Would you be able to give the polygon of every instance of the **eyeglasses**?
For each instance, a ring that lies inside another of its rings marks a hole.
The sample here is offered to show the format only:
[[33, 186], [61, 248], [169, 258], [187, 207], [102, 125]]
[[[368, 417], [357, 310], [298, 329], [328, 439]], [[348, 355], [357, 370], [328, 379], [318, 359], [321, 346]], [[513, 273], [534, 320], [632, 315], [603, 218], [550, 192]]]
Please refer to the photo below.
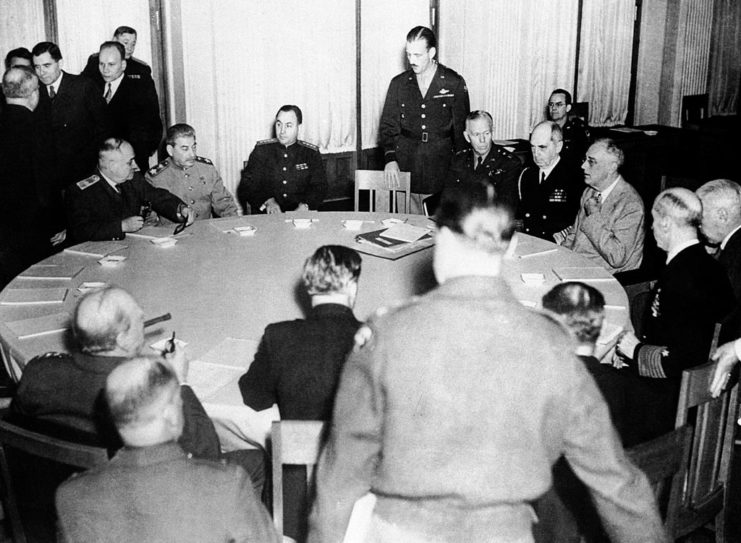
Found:
[[556, 109], [562, 107], [566, 105], [564, 102], [560, 102], [550, 103], [549, 101], [548, 106], [548, 107], [552, 109]]

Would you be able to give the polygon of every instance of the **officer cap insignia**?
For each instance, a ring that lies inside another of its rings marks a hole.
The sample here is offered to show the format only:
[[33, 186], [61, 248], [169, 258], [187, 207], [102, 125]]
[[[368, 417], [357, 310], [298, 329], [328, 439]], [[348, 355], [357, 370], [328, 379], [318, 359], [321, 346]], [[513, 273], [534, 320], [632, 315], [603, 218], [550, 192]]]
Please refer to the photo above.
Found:
[[302, 140], [298, 140], [298, 143], [306, 147], [316, 151], [319, 151], [319, 148], [316, 146], [308, 142]]
[[147, 174], [151, 176], [155, 176], [157, 175], [166, 169], [169, 165], [169, 160], [167, 159], [154, 166], [148, 170]]
[[78, 187], [82, 190], [84, 190], [98, 182], [100, 178], [97, 174], [93, 174], [93, 175], [87, 178], [76, 183]]
[[277, 142], [278, 140], [275, 138], [270, 138], [272, 139], [267, 139], [258, 141], [256, 144], [256, 146], [264, 145]]
[[209, 159], [204, 157], [198, 156], [196, 156], [196, 161], [199, 162], [210, 165], [213, 165], [212, 161]]
[[371, 339], [373, 334], [371, 328], [366, 325], [364, 325], [359, 328], [354, 337], [354, 346], [353, 351], [357, 352], [359, 350]]

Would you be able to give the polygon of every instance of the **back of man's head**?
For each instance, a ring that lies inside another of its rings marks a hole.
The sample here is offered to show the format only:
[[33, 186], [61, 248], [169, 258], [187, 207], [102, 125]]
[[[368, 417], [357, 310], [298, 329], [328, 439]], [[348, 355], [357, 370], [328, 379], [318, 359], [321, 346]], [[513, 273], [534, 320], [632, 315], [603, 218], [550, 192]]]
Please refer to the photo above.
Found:
[[604, 319], [604, 308], [605, 302], [604, 297], [599, 290], [589, 285], [579, 282], [565, 282], [557, 285], [544, 295], [542, 301], [543, 308], [556, 314], [577, 340], [580, 345], [585, 345], [593, 348], [601, 331]]
[[3, 93], [7, 99], [17, 99], [21, 100], [30, 98], [34, 91], [38, 89], [38, 77], [31, 69], [23, 67], [9, 68], [2, 77], [2, 89]]
[[679, 229], [695, 230], [700, 226], [702, 215], [702, 204], [698, 196], [690, 190], [679, 187], [672, 187], [661, 192], [655, 199], [652, 209], [659, 218], [670, 218]]
[[338, 293], [347, 293], [350, 285], [356, 285], [361, 272], [361, 257], [356, 251], [347, 247], [338, 245], [326, 245], [317, 249], [314, 254], [305, 261], [303, 269], [302, 281], [306, 290], [309, 295], [322, 295]]
[[143, 343], [143, 332], [142, 311], [129, 293], [119, 287], [108, 287], [84, 294], [74, 312], [72, 327], [74, 336], [81, 351], [89, 354], [104, 355], [115, 353], [132, 356], [138, 352]]
[[49, 42], [40, 42], [33, 47], [32, 51], [32, 55], [35, 57], [41, 56], [45, 53], [49, 53], [52, 59], [58, 62], [58, 61], [62, 59], [62, 55], [59, 47], [55, 43]]
[[110, 415], [125, 445], [135, 447], [142, 447], [155, 445], [178, 439], [183, 429], [182, 403], [179, 384], [176, 374], [168, 362], [159, 358], [139, 357], [125, 362], [116, 367], [106, 379], [105, 396]]

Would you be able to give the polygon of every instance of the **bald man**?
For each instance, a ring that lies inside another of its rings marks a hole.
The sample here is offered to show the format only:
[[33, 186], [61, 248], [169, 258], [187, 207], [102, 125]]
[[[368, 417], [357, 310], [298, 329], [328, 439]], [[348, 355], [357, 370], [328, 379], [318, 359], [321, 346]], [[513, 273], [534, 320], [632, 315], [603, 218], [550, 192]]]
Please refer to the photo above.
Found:
[[626, 428], [625, 446], [629, 446], [652, 439], [673, 429], [682, 371], [707, 361], [716, 322], [722, 321], [734, 307], [734, 296], [728, 279], [720, 264], [707, 254], [698, 239], [698, 229], [702, 215], [702, 206], [699, 198], [691, 191], [681, 188], [670, 188], [657, 195], [651, 212], [653, 219], [652, 230], [658, 246], [667, 253], [667, 263], [655, 287], [645, 320], [643, 337], [639, 338], [631, 332], [625, 333], [618, 342], [617, 349], [629, 366], [623, 370], [630, 378], [627, 388], [626, 421], [631, 421]]

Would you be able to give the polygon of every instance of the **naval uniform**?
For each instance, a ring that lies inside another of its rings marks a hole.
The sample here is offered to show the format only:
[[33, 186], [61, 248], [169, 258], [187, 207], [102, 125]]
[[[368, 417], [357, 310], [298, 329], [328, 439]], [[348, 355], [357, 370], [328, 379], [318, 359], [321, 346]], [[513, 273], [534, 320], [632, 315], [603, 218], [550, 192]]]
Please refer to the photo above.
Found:
[[469, 145], [464, 139], [465, 119], [469, 112], [469, 97], [464, 79], [454, 71], [439, 63], [425, 96], [421, 95], [415, 73], [410, 69], [393, 78], [388, 89], [379, 127], [380, 143], [384, 151], [385, 164], [396, 160], [401, 171], [411, 172], [411, 193], [432, 194], [442, 190], [453, 152], [462, 150]]
[[212, 218], [213, 214], [219, 217], [236, 216], [238, 212], [236, 203], [224, 185], [218, 171], [209, 159], [202, 157], [196, 157], [194, 165], [185, 169], [179, 166], [170, 158], [166, 159], [148, 171], [146, 175], [147, 181], [155, 187], [167, 190], [181, 199], [194, 210], [196, 220]]
[[317, 209], [326, 195], [328, 187], [324, 165], [318, 148], [310, 143], [299, 140], [286, 148], [276, 138], [257, 142], [243, 171], [237, 193], [240, 204], [246, 211], [248, 202], [254, 214], [261, 210], [264, 203], [272, 197], [276, 200], [282, 211], [294, 211], [300, 203], [306, 203], [310, 209]]
[[499, 199], [514, 211], [517, 207], [518, 193], [517, 181], [522, 169], [522, 164], [519, 159], [502, 147], [493, 143], [490, 150], [479, 166], [478, 159], [470, 147], [455, 154], [446, 181], [446, 188], [484, 180], [488, 181], [494, 188]]

